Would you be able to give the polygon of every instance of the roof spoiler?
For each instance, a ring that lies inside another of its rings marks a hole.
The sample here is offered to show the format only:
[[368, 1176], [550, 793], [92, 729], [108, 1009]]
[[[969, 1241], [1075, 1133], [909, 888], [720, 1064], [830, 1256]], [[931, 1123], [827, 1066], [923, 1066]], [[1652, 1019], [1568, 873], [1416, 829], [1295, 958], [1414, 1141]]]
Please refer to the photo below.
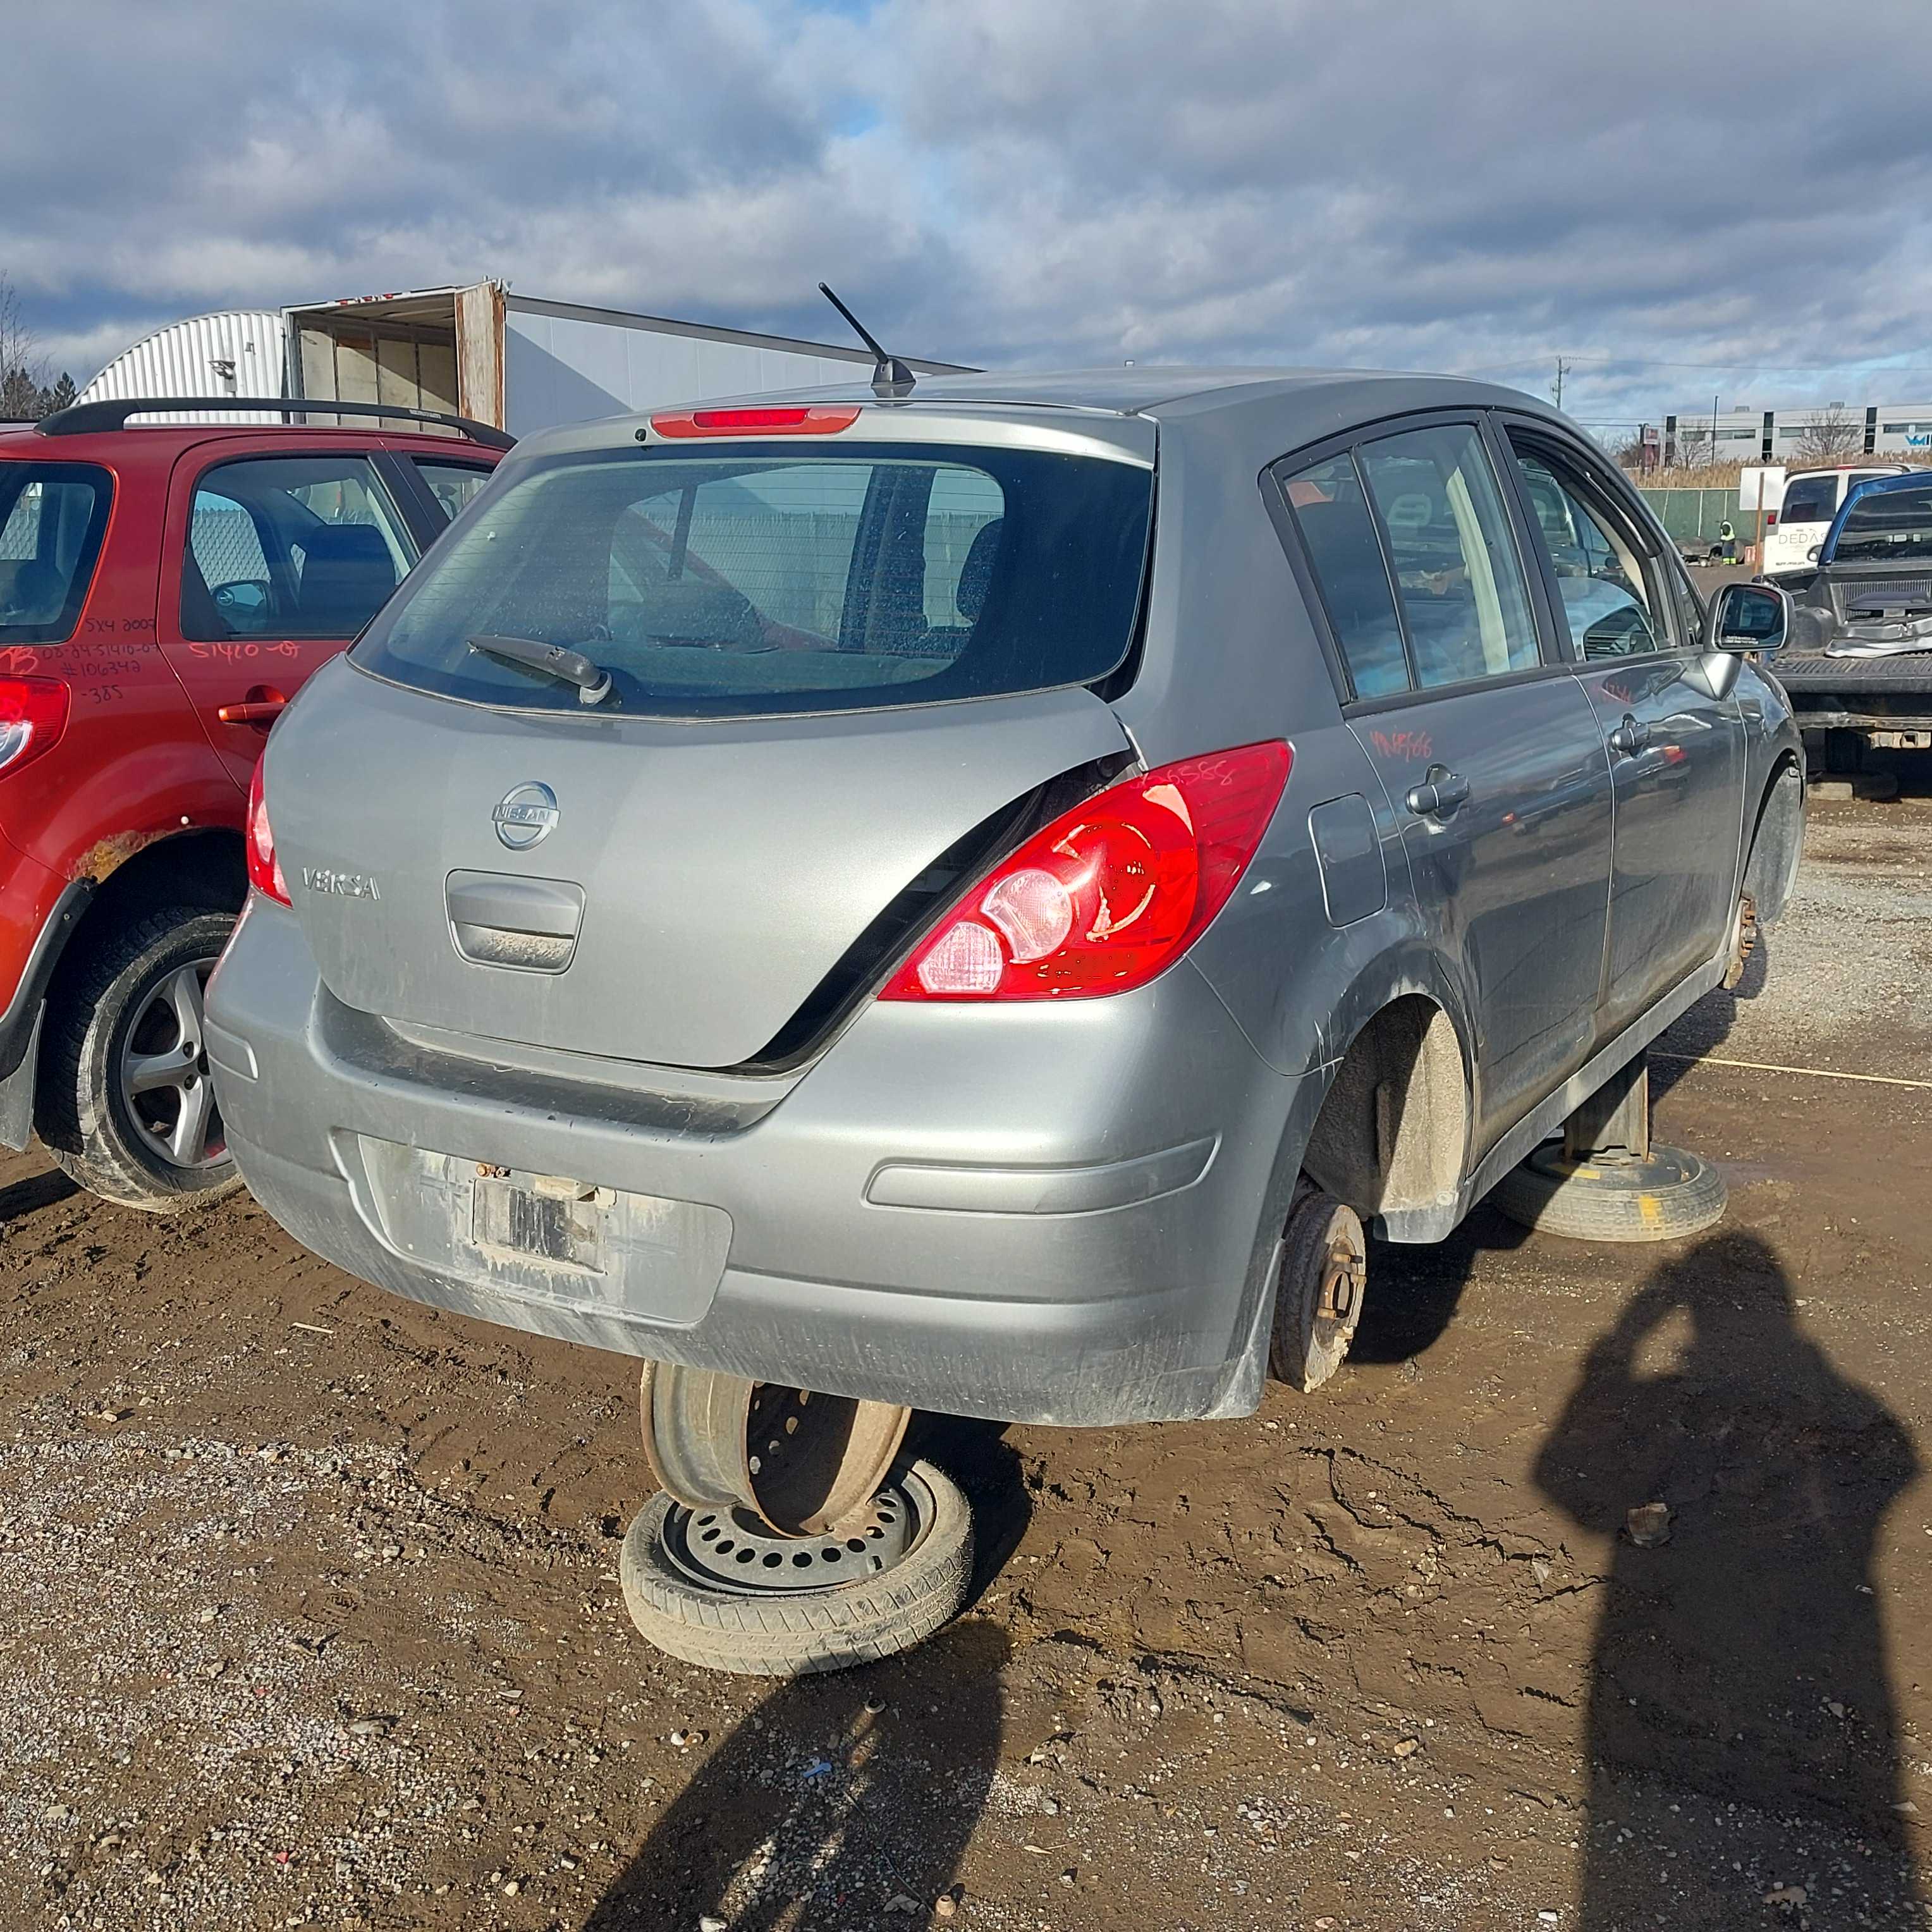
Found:
[[474, 443], [505, 451], [514, 447], [516, 439], [503, 430], [460, 415], [376, 404], [308, 398], [261, 398], [205, 397], [114, 398], [76, 404], [41, 418], [35, 426], [44, 436], [69, 436], [124, 429], [130, 416], [181, 411], [257, 411], [290, 418], [314, 415], [369, 416], [438, 425], [454, 429]]

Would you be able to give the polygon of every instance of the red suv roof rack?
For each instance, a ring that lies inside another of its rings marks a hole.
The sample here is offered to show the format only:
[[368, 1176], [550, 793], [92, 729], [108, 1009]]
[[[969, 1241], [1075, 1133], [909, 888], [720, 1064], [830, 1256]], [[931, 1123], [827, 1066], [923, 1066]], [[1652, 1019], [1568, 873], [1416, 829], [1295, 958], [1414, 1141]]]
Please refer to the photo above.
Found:
[[205, 396], [184, 398], [128, 398], [79, 403], [46, 416], [35, 425], [41, 434], [50, 436], [78, 435], [125, 428], [130, 416], [177, 411], [260, 411], [290, 418], [311, 415], [373, 416], [453, 428], [472, 442], [500, 450], [513, 448], [516, 439], [502, 430], [460, 415], [417, 410], [393, 405], [307, 398], [257, 398]]

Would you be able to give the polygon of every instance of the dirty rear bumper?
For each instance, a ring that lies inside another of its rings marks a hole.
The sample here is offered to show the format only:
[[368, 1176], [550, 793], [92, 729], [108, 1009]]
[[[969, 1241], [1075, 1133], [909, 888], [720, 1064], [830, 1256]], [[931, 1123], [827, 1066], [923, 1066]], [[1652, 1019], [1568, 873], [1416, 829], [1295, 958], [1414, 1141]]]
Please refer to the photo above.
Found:
[[[878, 1006], [863, 1012], [820, 1063], [793, 1081], [708, 1083], [742, 1096], [660, 1102], [638, 1084], [576, 1079], [427, 1050], [332, 999], [292, 914], [255, 898], [209, 990], [208, 1040], [232, 1151], [255, 1195], [297, 1239], [361, 1278], [421, 1301], [566, 1341], [835, 1393], [1005, 1420], [1085, 1425], [1246, 1413], [1259, 1400], [1269, 1262], [1322, 1082], [1282, 1077], [1260, 1060], [1206, 982], [1186, 962], [1135, 994], [1049, 1006]], [[596, 1274], [478, 1247], [467, 1219], [470, 1174], [568, 1177], [614, 1195], [613, 1224], [627, 1230]]]

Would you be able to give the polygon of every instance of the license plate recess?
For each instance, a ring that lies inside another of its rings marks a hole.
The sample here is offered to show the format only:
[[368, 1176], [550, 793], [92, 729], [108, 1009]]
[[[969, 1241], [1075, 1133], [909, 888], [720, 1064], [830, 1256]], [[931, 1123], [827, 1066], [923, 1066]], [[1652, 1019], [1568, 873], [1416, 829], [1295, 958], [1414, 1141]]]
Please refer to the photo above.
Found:
[[604, 1270], [605, 1210], [596, 1190], [573, 1183], [540, 1180], [526, 1186], [508, 1178], [487, 1176], [476, 1180], [472, 1207], [471, 1238], [476, 1244], [601, 1274]]

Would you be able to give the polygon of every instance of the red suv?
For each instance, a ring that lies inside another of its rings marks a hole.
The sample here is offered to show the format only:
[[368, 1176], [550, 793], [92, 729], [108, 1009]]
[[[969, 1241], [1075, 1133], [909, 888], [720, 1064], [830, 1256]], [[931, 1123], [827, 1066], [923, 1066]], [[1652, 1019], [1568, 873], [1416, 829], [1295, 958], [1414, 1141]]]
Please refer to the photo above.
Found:
[[[488, 473], [512, 438], [479, 424], [400, 409], [330, 404], [330, 416], [379, 416], [369, 430], [200, 424], [128, 428], [129, 416], [210, 410], [206, 398], [78, 404], [31, 427], [0, 430], [0, 1144], [22, 1149], [35, 1130], [68, 1174], [97, 1194], [134, 1208], [168, 1212], [234, 1184], [202, 1045], [202, 989], [245, 896], [243, 833], [247, 790], [269, 725], [308, 674], [350, 643]], [[221, 400], [220, 410], [287, 416], [290, 405]], [[406, 418], [459, 434], [397, 433], [386, 425]]]

